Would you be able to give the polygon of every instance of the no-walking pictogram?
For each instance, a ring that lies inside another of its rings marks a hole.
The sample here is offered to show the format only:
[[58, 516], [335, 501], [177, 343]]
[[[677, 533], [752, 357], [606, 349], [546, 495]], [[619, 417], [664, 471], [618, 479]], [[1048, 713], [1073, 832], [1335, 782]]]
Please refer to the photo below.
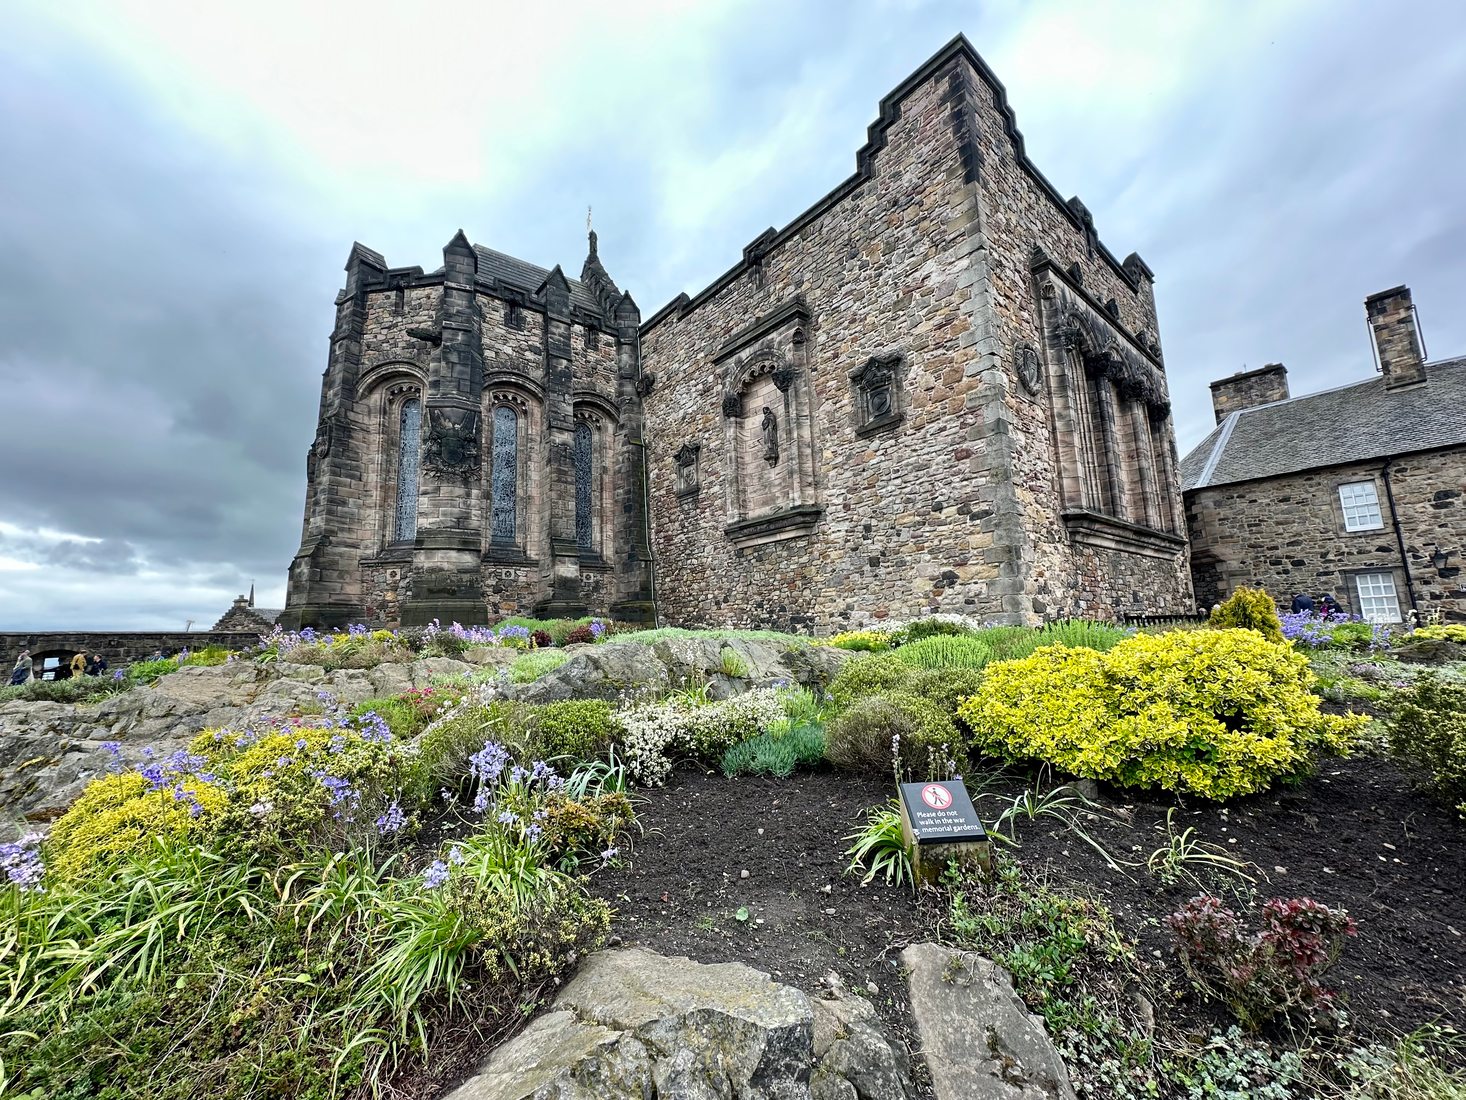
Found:
[[921, 792], [921, 798], [926, 805], [937, 810], [944, 810], [950, 807], [953, 801], [952, 793], [944, 785], [932, 783], [925, 786]]

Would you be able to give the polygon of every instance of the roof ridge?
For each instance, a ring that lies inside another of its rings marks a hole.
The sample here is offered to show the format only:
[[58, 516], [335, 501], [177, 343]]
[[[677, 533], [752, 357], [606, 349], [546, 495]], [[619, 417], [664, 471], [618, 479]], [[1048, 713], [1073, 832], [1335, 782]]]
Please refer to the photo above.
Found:
[[1234, 429], [1244, 410], [1238, 410], [1231, 413], [1224, 422], [1212, 450], [1194, 488], [1206, 487], [1212, 477]]

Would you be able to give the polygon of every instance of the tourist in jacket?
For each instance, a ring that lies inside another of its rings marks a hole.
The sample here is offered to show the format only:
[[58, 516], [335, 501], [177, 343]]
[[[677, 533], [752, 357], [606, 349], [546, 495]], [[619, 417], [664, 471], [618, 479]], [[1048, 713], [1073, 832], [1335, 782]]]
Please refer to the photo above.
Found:
[[32, 670], [31, 656], [28, 650], [22, 650], [13, 667], [9, 685], [15, 686], [24, 684], [30, 678]]

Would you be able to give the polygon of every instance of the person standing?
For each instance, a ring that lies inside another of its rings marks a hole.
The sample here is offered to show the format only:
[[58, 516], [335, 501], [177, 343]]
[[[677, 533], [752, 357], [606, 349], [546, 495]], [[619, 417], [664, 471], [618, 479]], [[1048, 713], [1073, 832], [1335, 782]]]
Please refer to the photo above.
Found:
[[1302, 613], [1312, 614], [1315, 610], [1315, 602], [1310, 596], [1304, 593], [1298, 593], [1293, 599], [1291, 607], [1291, 612], [1295, 614]]
[[70, 662], [70, 676], [74, 679], [80, 679], [85, 673], [87, 662], [87, 655], [83, 652], [79, 652], [73, 656]]
[[22, 650], [13, 667], [9, 685], [15, 686], [25, 684], [32, 674], [32, 662], [29, 650]]

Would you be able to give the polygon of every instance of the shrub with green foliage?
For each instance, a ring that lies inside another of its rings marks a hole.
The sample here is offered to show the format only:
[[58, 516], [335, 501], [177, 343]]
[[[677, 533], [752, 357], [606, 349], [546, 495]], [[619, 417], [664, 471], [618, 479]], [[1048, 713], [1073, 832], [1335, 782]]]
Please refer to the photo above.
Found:
[[569, 700], [529, 707], [526, 713], [529, 747], [533, 755], [545, 758], [569, 757], [577, 761], [591, 760], [600, 756], [613, 739], [617, 729], [611, 705], [603, 700]]
[[864, 697], [901, 687], [912, 675], [912, 667], [893, 653], [864, 655], [846, 660], [830, 684], [828, 691], [833, 705], [838, 709], [844, 709]]
[[901, 646], [895, 653], [897, 659], [911, 666], [924, 669], [953, 669], [957, 668], [979, 670], [987, 664], [991, 656], [990, 648], [978, 637], [937, 635]]
[[950, 716], [936, 703], [907, 691], [893, 690], [859, 698], [831, 723], [826, 733], [826, 756], [836, 766], [853, 770], [876, 772], [898, 770], [901, 774], [916, 773], [933, 778], [959, 770], [965, 755], [963, 740]]
[[1288, 644], [1268, 642], [1252, 630], [1210, 630], [1134, 636], [1105, 653], [1052, 645], [1018, 661], [989, 664], [982, 690], [963, 704], [958, 712], [970, 726], [976, 751], [1011, 761], [1047, 763], [1067, 774], [1144, 788], [1160, 788], [1219, 800], [1252, 793], [1306, 772], [1320, 752], [1346, 752], [1351, 735], [1368, 720], [1363, 716], [1330, 716], [1320, 713], [1306, 659]]
[[965, 668], [934, 668], [915, 670], [904, 685], [904, 690], [933, 702], [965, 728], [965, 723], [960, 719], [959, 708], [962, 701], [979, 693], [984, 680], [983, 673], [975, 669]]
[[1220, 629], [1244, 628], [1256, 631], [1270, 641], [1281, 643], [1284, 639], [1281, 622], [1273, 599], [1264, 590], [1245, 587], [1240, 587], [1230, 597], [1211, 612], [1209, 623], [1212, 627]]
[[1428, 787], [1457, 807], [1459, 812], [1466, 816], [1466, 685], [1445, 681], [1434, 675], [1426, 675], [1392, 696], [1387, 721], [1391, 749], [1405, 767], [1423, 772]]
[[1466, 623], [1428, 625], [1421, 627], [1412, 632], [1412, 637], [1466, 644]]

